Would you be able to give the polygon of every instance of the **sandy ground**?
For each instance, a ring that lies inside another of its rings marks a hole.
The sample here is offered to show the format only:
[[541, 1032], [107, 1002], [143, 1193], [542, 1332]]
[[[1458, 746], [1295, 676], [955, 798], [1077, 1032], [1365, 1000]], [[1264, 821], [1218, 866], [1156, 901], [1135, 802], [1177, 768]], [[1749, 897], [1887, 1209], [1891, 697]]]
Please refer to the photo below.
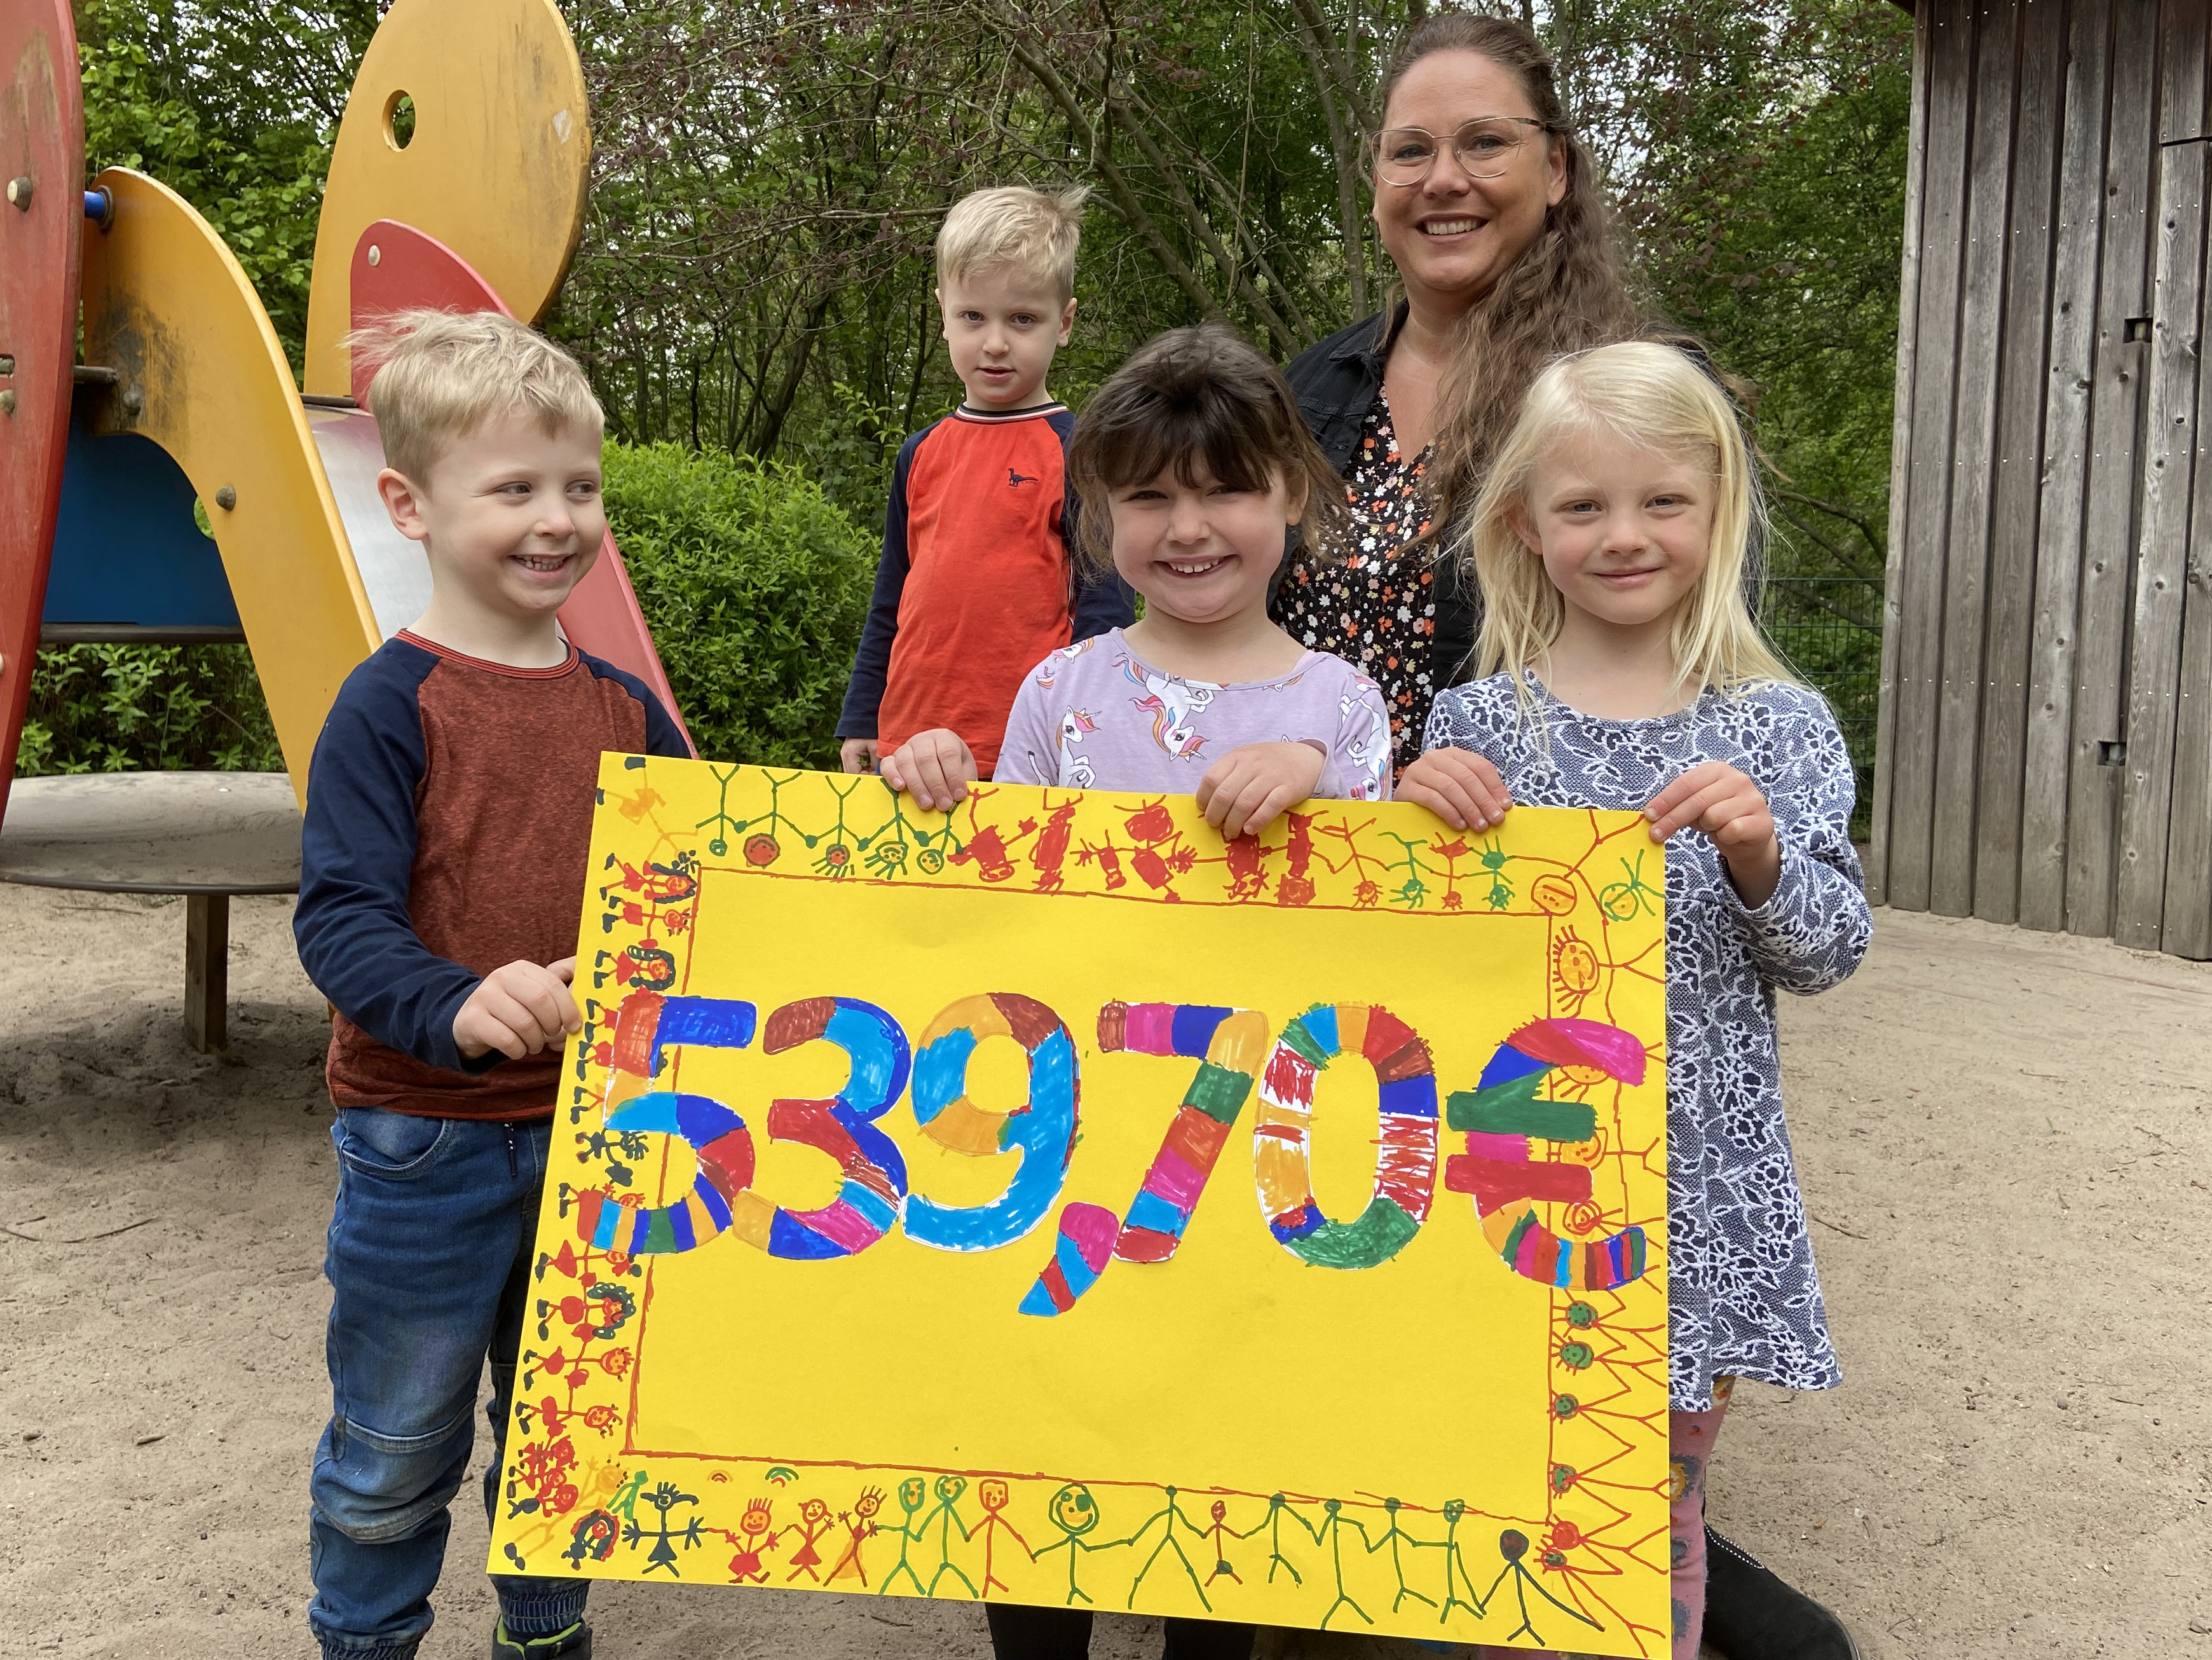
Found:
[[[2199, 1377], [2207, 1304], [2202, 1235], [2212, 1201], [2212, 970], [2092, 943], [1885, 912], [1866, 967], [1842, 989], [1784, 1012], [1793, 1124], [1849, 1383], [1826, 1397], [1742, 1389], [1712, 1467], [1715, 1520], [1855, 1621], [1871, 1657], [2212, 1656], [2212, 1417]], [[305, 1462], [328, 1407], [319, 1341], [328, 1293], [318, 1271], [334, 1174], [320, 1076], [324, 1012], [291, 955], [287, 901], [244, 900], [234, 910], [232, 1048], [220, 1061], [191, 1055], [180, 1035], [182, 904], [0, 887], [0, 1653], [83, 1657], [307, 1655]], [[604, 1656], [963, 1657], [988, 1651], [973, 1608], [786, 1592], [613, 1585], [593, 1595]], [[428, 1657], [481, 1655], [490, 1621], [481, 1511], [464, 1499]], [[1158, 1654], [1156, 1627], [1102, 1621], [1100, 1658]], [[1349, 1657], [1375, 1646], [1356, 1640], [1299, 1648]]]

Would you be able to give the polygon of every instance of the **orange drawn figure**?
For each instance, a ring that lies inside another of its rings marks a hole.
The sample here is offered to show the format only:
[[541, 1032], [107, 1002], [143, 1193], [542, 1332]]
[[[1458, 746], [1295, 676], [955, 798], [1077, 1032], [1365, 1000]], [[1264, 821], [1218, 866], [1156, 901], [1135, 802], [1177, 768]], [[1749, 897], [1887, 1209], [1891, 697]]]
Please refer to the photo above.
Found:
[[1007, 843], [995, 826], [979, 828], [966, 846], [951, 854], [951, 862], [957, 864], [975, 863], [983, 881], [994, 883], [1007, 880], [1015, 874], [1015, 867], [1008, 856]]
[[1241, 1585], [1242, 1581], [1225, 1555], [1224, 1537], [1236, 1536], [1226, 1526], [1226, 1504], [1218, 1499], [1212, 1504], [1209, 1512], [1211, 1525], [1206, 1531], [1216, 1558], [1213, 1568], [1206, 1583], [1209, 1584], [1224, 1573]]
[[769, 1576], [762, 1557], [776, 1548], [781, 1530], [772, 1530], [772, 1502], [763, 1499], [750, 1501], [740, 1521], [740, 1535], [724, 1536], [742, 1548], [730, 1559], [729, 1568], [734, 1584], [768, 1583]]
[[1277, 903], [1282, 906], [1302, 907], [1311, 903], [1316, 893], [1316, 885], [1310, 873], [1315, 853], [1312, 829], [1316, 815], [1292, 813], [1285, 814], [1288, 832], [1285, 850], [1289, 868], [1278, 885]]
[[876, 1531], [873, 1518], [880, 1508], [885, 1494], [879, 1489], [872, 1487], [863, 1490], [850, 1512], [841, 1512], [836, 1519], [847, 1528], [849, 1535], [829, 1575], [830, 1583], [856, 1577], [864, 1589], [868, 1582], [861, 1555], [863, 1542]]
[[1124, 829], [1136, 844], [1130, 855], [1132, 866], [1144, 883], [1171, 902], [1179, 898], [1170, 886], [1176, 876], [1189, 872], [1195, 863], [1195, 853], [1182, 844], [1182, 836], [1163, 800], [1155, 800], [1127, 818]]
[[1072, 801], [1051, 810], [1029, 858], [1036, 875], [1036, 890], [1041, 892], [1058, 892], [1063, 890], [1063, 869], [1072, 839], [1073, 821], [1078, 814], [1079, 806]]
[[979, 1483], [978, 1496], [986, 1515], [973, 1531], [983, 1535], [985, 1552], [983, 1593], [986, 1596], [994, 1583], [1001, 1590], [1011, 1590], [1006, 1583], [995, 1580], [993, 1567], [995, 1530], [1003, 1527], [1033, 1561], [1036, 1558], [1022, 1535], [1002, 1514], [1011, 1495], [1006, 1481], [988, 1477]]
[[1248, 834], [1224, 843], [1224, 860], [1231, 879], [1227, 896], [1240, 901], [1257, 900], [1264, 892], [1267, 880], [1265, 867], [1266, 851], [1256, 836]]
[[824, 1560], [815, 1548], [817, 1541], [832, 1529], [829, 1506], [818, 1498], [809, 1498], [801, 1504], [799, 1523], [781, 1531], [798, 1533], [801, 1541], [792, 1559], [793, 1572], [787, 1575], [787, 1583], [796, 1579], [802, 1572], [819, 1584], [821, 1577], [815, 1572]]

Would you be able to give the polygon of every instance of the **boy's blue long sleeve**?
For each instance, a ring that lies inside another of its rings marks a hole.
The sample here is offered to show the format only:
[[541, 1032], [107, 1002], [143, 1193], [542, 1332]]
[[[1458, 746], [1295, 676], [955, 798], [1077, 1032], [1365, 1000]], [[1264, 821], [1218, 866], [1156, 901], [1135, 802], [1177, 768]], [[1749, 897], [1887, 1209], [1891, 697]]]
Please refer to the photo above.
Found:
[[876, 737], [904, 586], [910, 569], [908, 540], [908, 481], [912, 458], [927, 429], [907, 439], [896, 458], [885, 520], [882, 553], [869, 608], [835, 734], [839, 739]]

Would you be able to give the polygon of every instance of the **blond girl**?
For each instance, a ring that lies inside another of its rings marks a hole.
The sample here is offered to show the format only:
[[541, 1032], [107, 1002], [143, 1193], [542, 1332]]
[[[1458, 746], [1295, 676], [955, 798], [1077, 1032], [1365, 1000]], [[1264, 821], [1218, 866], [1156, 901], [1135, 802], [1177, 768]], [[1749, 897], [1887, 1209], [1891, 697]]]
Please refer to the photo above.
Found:
[[1742, 1377], [1796, 1389], [1825, 1389], [1840, 1382], [1783, 1115], [1774, 1012], [1775, 989], [1809, 994], [1838, 983], [1855, 969], [1869, 939], [1870, 917], [1849, 830], [1855, 782], [1844, 744], [1821, 696], [1799, 683], [1762, 636], [1744, 601], [1741, 576], [1759, 512], [1751, 463], [1735, 413], [1711, 376], [1674, 347], [1631, 341], [1559, 360], [1536, 380], [1476, 502], [1468, 555], [1486, 599], [1474, 682], [1438, 696], [1425, 731], [1425, 751], [1400, 777], [1398, 793], [1466, 829], [1493, 826], [1514, 804], [1640, 811], [1665, 853], [1668, 1012], [1670, 1371], [1675, 1660], [1695, 1660], [1705, 1607], [1704, 1476], [1732, 1382]]

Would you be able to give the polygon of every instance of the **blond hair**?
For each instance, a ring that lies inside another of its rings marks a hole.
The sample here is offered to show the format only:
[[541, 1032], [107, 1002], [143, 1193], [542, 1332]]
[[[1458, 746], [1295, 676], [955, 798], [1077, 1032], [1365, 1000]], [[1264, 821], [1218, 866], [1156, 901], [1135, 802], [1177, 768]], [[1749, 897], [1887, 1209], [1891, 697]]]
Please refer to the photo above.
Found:
[[345, 337], [344, 345], [377, 367], [368, 389], [368, 406], [376, 417], [387, 465], [418, 484], [453, 442], [500, 415], [521, 414], [550, 435], [576, 428], [603, 429], [603, 411], [576, 360], [534, 330], [502, 313], [414, 309], [398, 312]]
[[1021, 185], [977, 190], [955, 204], [947, 214], [936, 240], [935, 258], [939, 280], [959, 280], [980, 272], [1009, 268], [1051, 282], [1063, 303], [1073, 296], [1082, 214], [1089, 187], [1076, 185], [1054, 195]]
[[1478, 676], [1509, 671], [1524, 709], [1534, 706], [1527, 670], [1542, 660], [1564, 623], [1565, 601], [1515, 524], [1526, 519], [1534, 474], [1564, 437], [1594, 435], [1686, 458], [1707, 473], [1714, 487], [1710, 549], [1704, 572], [1675, 611], [1671, 633], [1676, 689], [1729, 690], [1757, 683], [1796, 681], [1796, 677], [1761, 632], [1745, 599], [1742, 577], [1755, 536], [1765, 528], [1757, 478], [1737, 415], [1715, 379], [1676, 347], [1638, 340], [1601, 346], [1556, 360], [1538, 375], [1498, 452], [1473, 511], [1465, 555], [1480, 587], [1485, 609], [1475, 653]]

